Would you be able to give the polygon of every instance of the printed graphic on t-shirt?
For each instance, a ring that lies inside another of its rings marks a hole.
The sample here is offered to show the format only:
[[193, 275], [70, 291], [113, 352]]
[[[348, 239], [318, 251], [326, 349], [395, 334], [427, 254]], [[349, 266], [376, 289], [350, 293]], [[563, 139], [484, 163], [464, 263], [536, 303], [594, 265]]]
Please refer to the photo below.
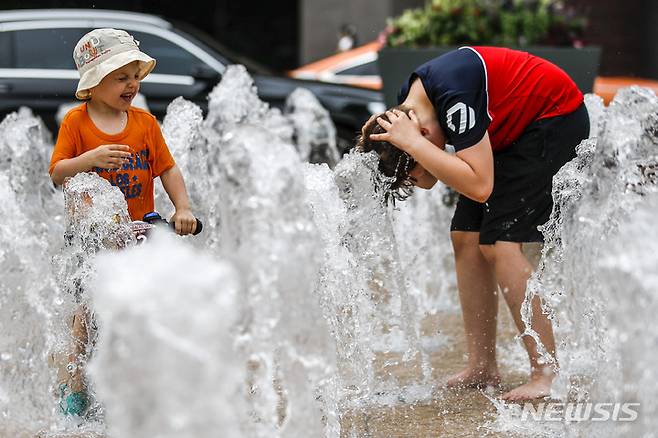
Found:
[[120, 189], [127, 200], [142, 197], [144, 178], [150, 178], [149, 151], [148, 146], [143, 146], [140, 150], [135, 152], [120, 168], [114, 169], [108, 169], [95, 167], [93, 170], [101, 176], [105, 178], [114, 186]]
[[476, 120], [475, 117], [475, 112], [472, 107], [468, 106], [462, 102], [458, 102], [448, 109], [446, 113], [446, 122], [449, 129], [458, 134], [462, 134], [468, 130], [472, 129], [475, 125]]

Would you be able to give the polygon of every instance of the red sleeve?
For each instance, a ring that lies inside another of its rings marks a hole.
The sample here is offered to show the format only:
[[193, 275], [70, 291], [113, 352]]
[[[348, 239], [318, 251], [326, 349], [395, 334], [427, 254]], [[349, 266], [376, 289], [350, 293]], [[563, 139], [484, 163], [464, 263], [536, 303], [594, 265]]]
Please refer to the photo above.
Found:
[[65, 118], [60, 126], [56, 143], [54, 147], [49, 168], [49, 173], [51, 176], [57, 162], [66, 159], [73, 158], [77, 156], [76, 138], [73, 134], [69, 119]]
[[171, 168], [176, 164], [174, 159], [170, 152], [161, 132], [160, 128], [155, 118], [153, 118], [151, 131], [151, 135], [154, 150], [153, 161], [151, 164], [154, 178], [160, 176], [162, 173]]

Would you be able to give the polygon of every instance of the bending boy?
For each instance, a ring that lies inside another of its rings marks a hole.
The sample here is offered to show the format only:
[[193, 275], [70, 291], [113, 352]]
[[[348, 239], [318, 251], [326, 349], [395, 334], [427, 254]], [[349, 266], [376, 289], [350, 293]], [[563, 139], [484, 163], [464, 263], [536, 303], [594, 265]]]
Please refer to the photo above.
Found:
[[[364, 127], [359, 149], [365, 152], [376, 150], [380, 157], [380, 170], [389, 176], [396, 176], [391, 188], [393, 197], [403, 198], [410, 184], [429, 189], [439, 180], [460, 193], [451, 226], [451, 238], [455, 254], [457, 281], [465, 328], [469, 358], [466, 368], [448, 380], [448, 386], [481, 386], [500, 383], [496, 359], [496, 325], [499, 287], [510, 309], [518, 329], [524, 331], [521, 309], [532, 266], [521, 251], [523, 242], [541, 242], [543, 237], [536, 227], [547, 221], [552, 209], [552, 178], [563, 165], [575, 157], [575, 147], [589, 135], [589, 120], [582, 94], [566, 73], [547, 61], [524, 52], [492, 47], [463, 47], [421, 65], [410, 76], [399, 95], [399, 106], [371, 119]], [[529, 382], [502, 395], [506, 400], [524, 400], [548, 396], [558, 363], [542, 363], [535, 341], [527, 335], [523, 339], [530, 360], [531, 372]], [[549, 353], [555, 358], [555, 343], [550, 320], [542, 313], [539, 298], [535, 297], [532, 303], [533, 311], [532, 327]], [[453, 145], [456, 154], [445, 153], [445, 144]]]

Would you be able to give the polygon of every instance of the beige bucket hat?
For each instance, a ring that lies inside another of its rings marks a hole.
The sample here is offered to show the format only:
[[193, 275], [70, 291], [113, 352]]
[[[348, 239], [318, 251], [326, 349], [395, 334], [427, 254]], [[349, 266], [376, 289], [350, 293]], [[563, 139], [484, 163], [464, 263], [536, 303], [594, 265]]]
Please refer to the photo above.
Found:
[[76, 92], [76, 98], [81, 99], [87, 99], [90, 95], [89, 89], [99, 84], [104, 77], [113, 71], [135, 61], [139, 61], [140, 70], [139, 75], [140, 80], [147, 76], [155, 67], [156, 61], [152, 58], [139, 50], [139, 42], [135, 40], [133, 36], [124, 31], [110, 28], [94, 29], [81, 38], [74, 48], [73, 57], [80, 76], [80, 80]]

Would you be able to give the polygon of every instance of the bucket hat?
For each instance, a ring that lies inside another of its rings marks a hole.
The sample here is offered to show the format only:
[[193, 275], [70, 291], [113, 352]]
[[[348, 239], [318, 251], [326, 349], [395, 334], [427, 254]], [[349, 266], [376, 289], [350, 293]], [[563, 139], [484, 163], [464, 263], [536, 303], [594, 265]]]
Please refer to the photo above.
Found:
[[126, 31], [108, 28], [94, 30], [84, 35], [76, 45], [73, 54], [74, 61], [80, 75], [80, 80], [77, 87], [76, 94], [77, 99], [87, 99], [90, 95], [89, 89], [99, 84], [104, 77], [113, 71], [135, 61], [139, 61], [139, 80], [141, 80], [151, 72], [156, 63], [154, 59], [139, 50], [139, 43]]

